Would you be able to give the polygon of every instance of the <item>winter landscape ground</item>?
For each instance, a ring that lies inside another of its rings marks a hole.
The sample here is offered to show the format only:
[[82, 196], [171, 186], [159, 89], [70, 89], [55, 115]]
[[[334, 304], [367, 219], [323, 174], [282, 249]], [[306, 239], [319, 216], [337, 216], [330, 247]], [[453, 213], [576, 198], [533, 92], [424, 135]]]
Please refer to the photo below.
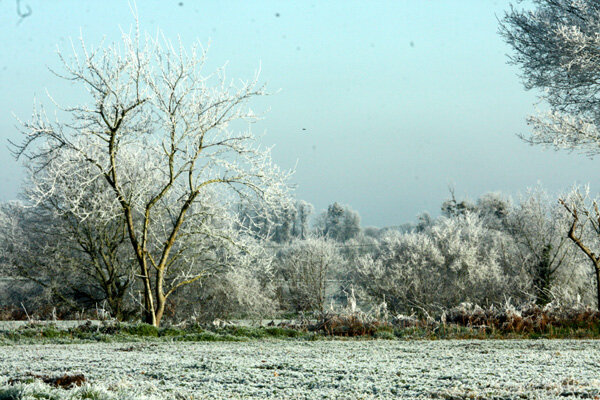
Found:
[[[497, 340], [487, 341], [457, 340], [427, 341], [359, 340], [308, 341], [304, 340], [261, 340], [244, 342], [193, 343], [111, 343], [10, 345], [0, 347], [0, 399], [66, 398], [121, 399], [238, 399], [246, 398], [277, 399], [287, 398], [310, 399], [440, 398], [445, 399], [521, 399], [600, 398], [600, 342], [585, 340]], [[58, 376], [65, 373], [82, 373], [88, 381], [83, 386], [70, 389], [54, 388], [31, 376]]]

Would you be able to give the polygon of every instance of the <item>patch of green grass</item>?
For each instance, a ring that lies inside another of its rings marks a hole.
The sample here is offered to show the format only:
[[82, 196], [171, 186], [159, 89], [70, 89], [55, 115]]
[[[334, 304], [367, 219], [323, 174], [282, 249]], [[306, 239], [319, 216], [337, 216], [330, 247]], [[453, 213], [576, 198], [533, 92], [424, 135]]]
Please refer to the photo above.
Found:
[[13, 333], [17, 336], [25, 338], [30, 338], [37, 337], [41, 336], [41, 332], [37, 329], [26, 328], [22, 329], [19, 329]]
[[82, 399], [98, 400], [102, 400], [105, 396], [101, 394], [101, 393], [90, 388], [83, 388], [79, 393]]
[[47, 327], [42, 328], [41, 333], [42, 336], [48, 338], [54, 338], [66, 336], [69, 333], [63, 330], [62, 331], [53, 326], [49, 326]]
[[[326, 332], [309, 332], [280, 327], [230, 326], [214, 329], [206, 329], [199, 325], [193, 325], [183, 328], [168, 326], [158, 328], [148, 324], [140, 323], [136, 324], [116, 323], [95, 325], [88, 323], [69, 329], [62, 329], [54, 325], [28, 325], [12, 330], [0, 330], [0, 346], [17, 343], [26, 344], [61, 344], [95, 342], [152, 342], [175, 341], [203, 342], [214, 341], [241, 341], [266, 339], [345, 340], [345, 338], [328, 336]], [[369, 335], [353, 337], [354, 340], [368, 339], [405, 340], [475, 339], [561, 339], [570, 338], [585, 339], [600, 338], [600, 323], [582, 323], [576, 321], [568, 324], [548, 325], [542, 330], [505, 331], [491, 327], [472, 327], [456, 325], [417, 326], [402, 328], [381, 324]]]
[[266, 334], [263, 328], [250, 327], [246, 326], [231, 326], [229, 327], [221, 328], [216, 330], [216, 333], [223, 335], [231, 335], [237, 337], [254, 338], [256, 339], [261, 338], [265, 338]]
[[174, 337], [173, 336], [173, 340], [177, 341], [192, 342], [213, 342], [222, 341], [235, 342], [246, 341], [249, 339], [244, 337], [231, 335], [232, 334], [219, 334], [214, 332], [206, 331], [201, 333], [195, 333]]
[[543, 338], [543, 334], [535, 332], [531, 332], [528, 336], [528, 339], [539, 339]]
[[306, 335], [306, 333], [296, 330], [288, 328], [274, 327], [263, 328], [267, 335], [276, 338], [295, 338], [302, 337]]
[[377, 339], [393, 340], [396, 339], [396, 335], [394, 333], [387, 330], [379, 330], [375, 333], [374, 337]]
[[138, 323], [140, 324], [128, 325], [124, 325], [120, 332], [127, 334], [136, 336], [159, 337], [159, 329], [152, 325], [144, 323]]
[[160, 328], [158, 332], [160, 337], [165, 337], [165, 336], [169, 337], [178, 336], [184, 335], [186, 332], [180, 329], [175, 328], [171, 327], [166, 327], [164, 328]]
[[60, 396], [59, 395], [46, 392], [38, 391], [31, 392], [33, 393], [28, 394], [26, 398], [42, 399], [55, 400], [60, 400]]
[[23, 388], [20, 386], [12, 386], [10, 387], [4, 388], [0, 388], [0, 400], [18, 400], [22, 399], [24, 392]]
[[221, 328], [214, 331], [220, 334], [236, 336], [237, 337], [243, 337], [252, 339], [273, 338], [279, 338], [283, 339], [290, 338], [299, 338], [306, 335], [308, 333], [297, 330], [287, 328], [275, 327], [259, 327], [237, 326], [233, 326], [229, 327]]

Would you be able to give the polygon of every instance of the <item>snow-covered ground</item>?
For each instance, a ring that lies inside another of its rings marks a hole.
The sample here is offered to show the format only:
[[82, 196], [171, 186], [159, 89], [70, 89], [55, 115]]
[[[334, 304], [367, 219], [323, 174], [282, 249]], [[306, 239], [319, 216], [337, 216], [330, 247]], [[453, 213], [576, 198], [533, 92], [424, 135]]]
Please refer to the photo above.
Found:
[[[239, 398], [276, 399], [320, 399], [325, 398], [348, 399], [394, 398], [505, 399], [600, 398], [600, 364], [600, 341], [545, 340], [479, 341], [253, 341], [241, 343], [101, 343], [58, 345], [20, 345], [0, 347], [0, 399], [20, 391], [22, 398], [39, 393], [54, 394], [62, 398], [112, 398], [235, 399]], [[50, 388], [40, 382], [29, 383], [14, 387], [7, 386], [8, 380], [33, 374], [54, 376], [75, 372], [83, 373], [90, 382], [89, 386], [68, 391]]]

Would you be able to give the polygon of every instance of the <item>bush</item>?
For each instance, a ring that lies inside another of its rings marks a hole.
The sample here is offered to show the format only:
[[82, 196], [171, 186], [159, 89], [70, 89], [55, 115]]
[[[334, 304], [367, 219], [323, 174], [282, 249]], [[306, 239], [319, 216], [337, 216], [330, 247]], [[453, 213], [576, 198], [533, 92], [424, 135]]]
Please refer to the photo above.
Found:
[[511, 333], [527, 333], [546, 334], [552, 337], [571, 337], [578, 331], [584, 331], [587, 336], [596, 336], [600, 334], [600, 312], [589, 307], [581, 305], [577, 307], [566, 307], [558, 305], [549, 304], [542, 308], [538, 305], [533, 303], [523, 305], [517, 308], [508, 303], [501, 307], [491, 306], [485, 309], [469, 303], [464, 303], [447, 311], [443, 320], [447, 323], [470, 327], [481, 327], [506, 334]]
[[296, 241], [279, 252], [277, 256], [277, 263], [276, 276], [281, 283], [278, 289], [278, 295], [281, 306], [286, 310], [303, 311], [316, 311], [323, 312], [330, 289], [329, 281], [336, 273], [335, 269], [339, 267], [343, 261], [335, 243], [324, 238], [308, 238], [310, 239]]
[[159, 332], [158, 328], [152, 325], [144, 323], [132, 325], [125, 325], [121, 328], [121, 332], [126, 334], [138, 336], [153, 337], [159, 337]]
[[271, 284], [270, 260], [269, 256], [248, 258], [240, 255], [232, 260], [227, 260], [228, 266], [218, 271], [214, 271], [201, 281], [200, 287], [192, 286], [181, 287], [172, 297], [172, 307], [184, 319], [191, 318], [195, 321], [203, 323], [211, 322], [216, 319], [249, 318], [255, 318], [259, 319], [275, 312], [274, 290]]
[[385, 300], [391, 312], [409, 314], [416, 310], [423, 315], [441, 309], [454, 307], [465, 301], [482, 304], [501, 303], [507, 295], [516, 298], [522, 297], [519, 284], [521, 278], [512, 269], [513, 261], [511, 256], [514, 245], [511, 237], [503, 232], [487, 228], [478, 214], [468, 213], [451, 218], [442, 217], [423, 231], [402, 234], [391, 232], [380, 241], [378, 250], [357, 260], [350, 275], [362, 293], [370, 297], [372, 304]]

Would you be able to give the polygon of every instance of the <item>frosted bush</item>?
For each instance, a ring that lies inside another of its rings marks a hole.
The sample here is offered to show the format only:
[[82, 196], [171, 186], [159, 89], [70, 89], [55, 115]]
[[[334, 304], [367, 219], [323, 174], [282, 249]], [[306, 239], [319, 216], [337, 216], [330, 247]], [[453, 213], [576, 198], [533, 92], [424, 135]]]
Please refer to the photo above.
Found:
[[482, 304], [500, 302], [508, 295], [518, 295], [518, 282], [520, 278], [515, 272], [511, 250], [513, 243], [511, 238], [503, 232], [486, 228], [477, 214], [467, 212], [463, 215], [439, 218], [433, 225], [422, 232], [399, 234], [390, 234], [380, 241], [379, 249], [375, 254], [359, 257], [352, 274], [357, 284], [376, 302], [384, 299], [394, 312], [408, 312], [415, 308], [420, 310], [451, 307], [465, 301]]
[[403, 311], [416, 301], [420, 304], [433, 302], [433, 288], [442, 280], [440, 274], [440, 267], [443, 263], [443, 257], [429, 236], [421, 233], [397, 234], [389, 235], [380, 243], [381, 251], [377, 256], [368, 255], [360, 257], [356, 262], [354, 274], [354, 280], [373, 298], [373, 302], [384, 298], [391, 310], [398, 312]]
[[217, 318], [225, 319], [236, 318], [259, 318], [266, 315], [272, 315], [275, 310], [275, 303], [272, 295], [274, 290], [270, 287], [266, 288], [261, 284], [256, 272], [245, 268], [231, 267], [222, 272], [211, 275], [196, 287], [190, 288], [191, 293], [184, 293], [182, 297], [193, 300], [191, 307], [192, 312], [199, 321], [211, 321]]
[[332, 282], [337, 275], [343, 261], [336, 244], [332, 240], [323, 238], [308, 238], [308, 239], [295, 242], [280, 251], [277, 257], [276, 278], [279, 284], [279, 297], [283, 307], [297, 311], [324, 311], [327, 299], [331, 296], [336, 286]]
[[479, 216], [469, 213], [463, 216], [455, 218], [440, 218], [430, 232], [433, 240], [444, 258], [443, 275], [447, 278], [445, 287], [452, 291], [448, 298], [450, 304], [465, 301], [470, 301], [476, 303], [500, 302], [506, 295], [510, 296], [511, 270], [512, 262], [510, 248], [513, 244], [511, 238], [502, 232], [487, 228], [482, 222]]
[[261, 248], [261, 243], [247, 236], [243, 241], [244, 245], [242, 249], [236, 252], [228, 252], [221, 254], [219, 264], [199, 285], [191, 286], [183, 290], [176, 296], [174, 301], [180, 314], [178, 319], [186, 319], [192, 316], [198, 320], [204, 322], [211, 321], [217, 318], [223, 319], [236, 318], [259, 318], [267, 315], [271, 315], [276, 311], [275, 298], [275, 289], [273, 283], [273, 274], [272, 255]]

